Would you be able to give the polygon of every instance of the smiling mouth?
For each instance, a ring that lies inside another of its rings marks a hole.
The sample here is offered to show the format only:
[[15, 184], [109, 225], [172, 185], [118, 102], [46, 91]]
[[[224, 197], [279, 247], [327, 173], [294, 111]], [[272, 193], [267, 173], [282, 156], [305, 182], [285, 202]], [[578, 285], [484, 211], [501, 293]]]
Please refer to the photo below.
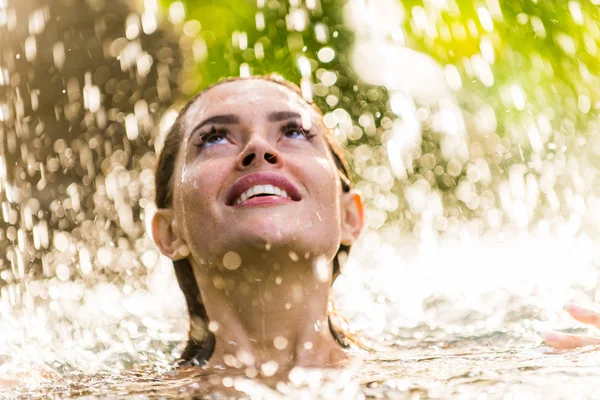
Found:
[[279, 187], [269, 184], [266, 185], [256, 185], [248, 189], [242, 193], [234, 200], [234, 205], [239, 205], [250, 199], [261, 197], [279, 197], [285, 199], [291, 199], [287, 192], [283, 189]]
[[229, 206], [246, 206], [272, 205], [283, 204], [294, 201], [299, 201], [303, 198], [295, 184], [282, 174], [269, 171], [256, 172], [245, 175], [236, 180], [227, 194], [225, 200], [225, 204]]

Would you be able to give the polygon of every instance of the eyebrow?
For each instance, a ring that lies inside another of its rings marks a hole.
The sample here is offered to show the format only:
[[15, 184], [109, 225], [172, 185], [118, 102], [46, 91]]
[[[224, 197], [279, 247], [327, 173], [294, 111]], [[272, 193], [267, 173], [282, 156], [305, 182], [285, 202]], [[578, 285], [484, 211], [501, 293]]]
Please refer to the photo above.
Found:
[[290, 111], [281, 111], [277, 112], [271, 112], [268, 116], [268, 120], [272, 122], [282, 121], [285, 120], [295, 118], [301, 118], [301, 116], [299, 113]]
[[225, 114], [221, 115], [218, 115], [208, 118], [199, 124], [195, 128], [194, 126], [193, 132], [200, 130], [204, 126], [208, 124], [235, 124], [239, 123], [239, 119], [236, 115], [232, 114]]

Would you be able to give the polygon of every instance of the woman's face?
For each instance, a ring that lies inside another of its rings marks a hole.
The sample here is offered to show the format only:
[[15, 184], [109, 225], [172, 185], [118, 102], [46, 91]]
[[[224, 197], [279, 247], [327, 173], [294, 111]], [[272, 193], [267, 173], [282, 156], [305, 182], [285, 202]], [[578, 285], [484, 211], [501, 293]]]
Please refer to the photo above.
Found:
[[258, 254], [268, 251], [287, 257], [292, 252], [301, 257], [315, 258], [324, 255], [330, 261], [337, 251], [344, 232], [342, 195], [338, 173], [327, 143], [321, 117], [294, 92], [276, 83], [260, 80], [240, 80], [219, 85], [207, 91], [188, 109], [184, 123], [184, 131], [173, 181], [173, 203], [176, 226], [175, 233], [184, 240], [196, 260], [213, 264], [221, 264], [224, 254], [232, 251], [241, 256], [242, 263], [253, 263]]

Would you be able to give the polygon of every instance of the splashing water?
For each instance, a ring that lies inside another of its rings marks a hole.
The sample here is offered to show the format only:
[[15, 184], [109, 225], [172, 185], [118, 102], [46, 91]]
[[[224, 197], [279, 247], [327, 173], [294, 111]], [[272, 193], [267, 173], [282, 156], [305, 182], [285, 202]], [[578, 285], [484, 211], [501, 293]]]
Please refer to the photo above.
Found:
[[[535, 398], [594, 397], [600, 355], [588, 349], [558, 353], [540, 345], [539, 332], [548, 328], [584, 332], [560, 311], [565, 302], [598, 302], [598, 155], [600, 151], [597, 53], [600, 31], [597, 3], [570, 1], [557, 5], [534, 1], [383, 0], [231, 2], [231, 6], [194, 7], [192, 2], [56, 1], [0, 2], [0, 356], [0, 383], [12, 388], [1, 395], [34, 397], [105, 396], [190, 397], [199, 387], [199, 374], [172, 379], [171, 366], [182, 349], [187, 323], [184, 303], [168, 260], [161, 256], [145, 232], [152, 211], [153, 173], [160, 136], [175, 121], [175, 103], [220, 77], [277, 71], [300, 84], [306, 99], [313, 99], [325, 112], [325, 122], [352, 155], [359, 188], [366, 200], [368, 226], [334, 288], [337, 300], [352, 329], [372, 342], [374, 349], [363, 362], [341, 372], [297, 370], [288, 384], [271, 389], [244, 379], [228, 378], [227, 384], [266, 398], [345, 398], [528, 397]], [[238, 268], [239, 255], [230, 253], [226, 264]]]

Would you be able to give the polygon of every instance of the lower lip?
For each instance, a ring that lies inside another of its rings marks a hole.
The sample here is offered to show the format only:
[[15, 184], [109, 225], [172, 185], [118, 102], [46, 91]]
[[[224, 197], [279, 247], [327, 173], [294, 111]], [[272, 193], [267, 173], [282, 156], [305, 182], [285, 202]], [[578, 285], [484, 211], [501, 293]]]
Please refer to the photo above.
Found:
[[251, 198], [241, 203], [233, 206], [236, 207], [261, 206], [266, 205], [275, 205], [288, 203], [294, 201], [290, 199], [278, 196], [260, 196], [258, 197]]

